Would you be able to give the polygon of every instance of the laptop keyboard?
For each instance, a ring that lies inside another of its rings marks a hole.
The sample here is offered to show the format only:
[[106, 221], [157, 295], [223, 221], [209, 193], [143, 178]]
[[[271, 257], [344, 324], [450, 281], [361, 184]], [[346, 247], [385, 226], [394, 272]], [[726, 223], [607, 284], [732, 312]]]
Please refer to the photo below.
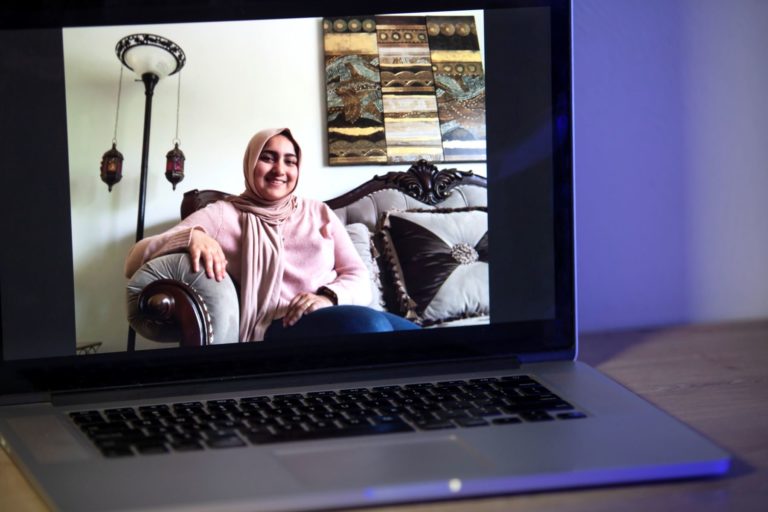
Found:
[[263, 444], [406, 432], [484, 427], [534, 422], [544, 422], [584, 418], [584, 414], [529, 376], [502, 377], [323, 391], [298, 394], [267, 395], [227, 399], [72, 412], [69, 417], [106, 457], [116, 457], [238, 447]]

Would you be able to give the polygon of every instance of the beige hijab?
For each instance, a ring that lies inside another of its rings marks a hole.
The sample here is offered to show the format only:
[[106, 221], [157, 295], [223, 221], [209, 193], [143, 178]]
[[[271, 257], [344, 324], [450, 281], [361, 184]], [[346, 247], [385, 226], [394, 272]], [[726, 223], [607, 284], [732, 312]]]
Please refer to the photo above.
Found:
[[283, 251], [283, 241], [280, 233], [282, 224], [296, 209], [296, 198], [293, 193], [278, 201], [271, 201], [263, 198], [258, 192], [254, 184], [254, 167], [266, 143], [275, 135], [282, 134], [292, 141], [295, 148], [299, 169], [301, 161], [301, 150], [288, 128], [262, 130], [252, 137], [245, 152], [243, 166], [247, 191], [229, 201], [241, 212], [242, 240], [242, 263], [240, 299], [240, 341], [262, 341], [268, 327], [274, 319], [279, 302], [284, 270]]

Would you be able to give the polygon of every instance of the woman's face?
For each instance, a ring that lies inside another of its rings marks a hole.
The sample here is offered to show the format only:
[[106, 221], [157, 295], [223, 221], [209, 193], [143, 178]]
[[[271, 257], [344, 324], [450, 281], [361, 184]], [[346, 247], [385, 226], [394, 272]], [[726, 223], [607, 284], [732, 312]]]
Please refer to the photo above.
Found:
[[283, 135], [276, 135], [269, 139], [263, 149], [254, 167], [254, 186], [261, 197], [267, 200], [274, 201], [282, 199], [294, 191], [298, 177], [298, 158], [293, 144], [290, 139]]

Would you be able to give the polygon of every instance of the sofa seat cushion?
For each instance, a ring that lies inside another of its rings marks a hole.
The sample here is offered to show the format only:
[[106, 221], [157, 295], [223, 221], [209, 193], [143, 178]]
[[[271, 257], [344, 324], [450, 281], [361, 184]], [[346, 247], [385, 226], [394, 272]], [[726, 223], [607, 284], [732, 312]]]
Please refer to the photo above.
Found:
[[396, 303], [400, 314], [424, 326], [430, 326], [460, 319], [489, 315], [488, 250], [487, 211], [483, 206], [451, 209], [439, 208], [386, 212], [382, 218], [380, 234], [388, 270], [396, 291]]
[[490, 323], [490, 316], [486, 315], [473, 317], [462, 318], [437, 324], [433, 324], [425, 327], [430, 328], [461, 327], [483, 325]]

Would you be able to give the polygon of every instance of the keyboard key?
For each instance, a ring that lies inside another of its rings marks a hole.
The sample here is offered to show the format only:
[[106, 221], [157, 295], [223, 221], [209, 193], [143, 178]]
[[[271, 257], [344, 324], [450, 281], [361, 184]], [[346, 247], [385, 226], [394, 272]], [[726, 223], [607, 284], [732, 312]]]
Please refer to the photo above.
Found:
[[236, 406], [238, 402], [234, 399], [221, 399], [217, 400], [210, 400], [206, 402], [209, 407], [214, 406], [227, 407], [232, 406]]
[[479, 384], [494, 383], [499, 382], [499, 379], [495, 377], [491, 377], [487, 378], [473, 379], [469, 380], [469, 383], [474, 384]]
[[309, 392], [306, 396], [310, 398], [316, 398], [320, 397], [323, 398], [334, 397], [338, 394], [334, 391], [321, 391], [319, 392]]
[[169, 434], [168, 438], [172, 445], [181, 445], [189, 443], [197, 442], [204, 437], [201, 432], [196, 431], [191, 432]]
[[426, 430], [434, 430], [451, 429], [456, 428], [456, 425], [450, 421], [442, 420], [428, 420], [430, 421], [416, 422], [417, 429]]
[[557, 418], [562, 419], [577, 419], [586, 418], [585, 414], [577, 411], [573, 411], [571, 412], [559, 413], [557, 414]]
[[442, 420], [471, 418], [468, 412], [463, 410], [456, 411], [438, 411], [434, 413], [437, 418]]
[[78, 426], [99, 423], [105, 423], [106, 419], [103, 417], [99, 411], [86, 411], [84, 412], [76, 412], [70, 413], [70, 417]]
[[454, 380], [452, 381], [442, 381], [437, 383], [436, 386], [439, 387], [458, 387], [464, 385], [466, 382], [462, 380]]
[[203, 450], [204, 446], [200, 442], [191, 440], [189, 441], [184, 441], [176, 442], [171, 444], [171, 448], [175, 451], [182, 452], [196, 451]]
[[550, 421], [555, 419], [545, 411], [524, 411], [519, 414], [523, 419], [529, 422]]
[[505, 425], [522, 423], [521, 419], [517, 417], [504, 417], [502, 418], [498, 418], [491, 420], [492, 423], [496, 425]]
[[203, 406], [202, 402], [198, 401], [188, 401], [186, 402], [180, 402], [172, 404], [173, 409], [174, 408], [199, 408], [203, 407]]
[[271, 401], [271, 399], [267, 396], [254, 396], [250, 397], [241, 398], [239, 403], [251, 403], [249, 404], [258, 403], [266, 403]]
[[462, 427], [471, 427], [486, 426], [490, 424], [487, 421], [481, 418], [458, 418], [453, 421], [459, 426]]
[[234, 434], [228, 434], [226, 435], [215, 436], [206, 440], [205, 442], [208, 447], [216, 449], [227, 448], [231, 448], [236, 447], [245, 446], [245, 442], [238, 436]]
[[554, 410], [568, 410], [573, 409], [572, 405], [562, 400], [559, 400], [552, 403], [546, 404], [546, 409], [551, 411]]
[[419, 392], [424, 393], [430, 390], [435, 388], [435, 384], [431, 383], [419, 383], [415, 384], [409, 384], [404, 386], [405, 390]]
[[296, 393], [292, 393], [294, 394], [288, 394], [274, 395], [272, 398], [273, 401], [280, 400], [298, 400], [303, 398], [303, 395]]
[[514, 383], [518, 384], [536, 382], [530, 377], [526, 375], [517, 375], [513, 376], [509, 376], [501, 377], [500, 381], [507, 383]]
[[370, 391], [366, 388], [351, 388], [349, 389], [344, 389], [339, 392], [341, 395], [350, 396], [360, 395], [364, 395]]
[[340, 428], [347, 428], [352, 427], [369, 425], [369, 423], [366, 419], [358, 418], [345, 418], [337, 422]]
[[467, 413], [473, 416], [479, 417], [498, 416], [502, 414], [500, 410], [496, 408], [472, 408], [467, 410]]
[[392, 385], [390, 386], [384, 386], [374, 387], [370, 390], [377, 392], [397, 392], [403, 389], [401, 386], [397, 385]]

